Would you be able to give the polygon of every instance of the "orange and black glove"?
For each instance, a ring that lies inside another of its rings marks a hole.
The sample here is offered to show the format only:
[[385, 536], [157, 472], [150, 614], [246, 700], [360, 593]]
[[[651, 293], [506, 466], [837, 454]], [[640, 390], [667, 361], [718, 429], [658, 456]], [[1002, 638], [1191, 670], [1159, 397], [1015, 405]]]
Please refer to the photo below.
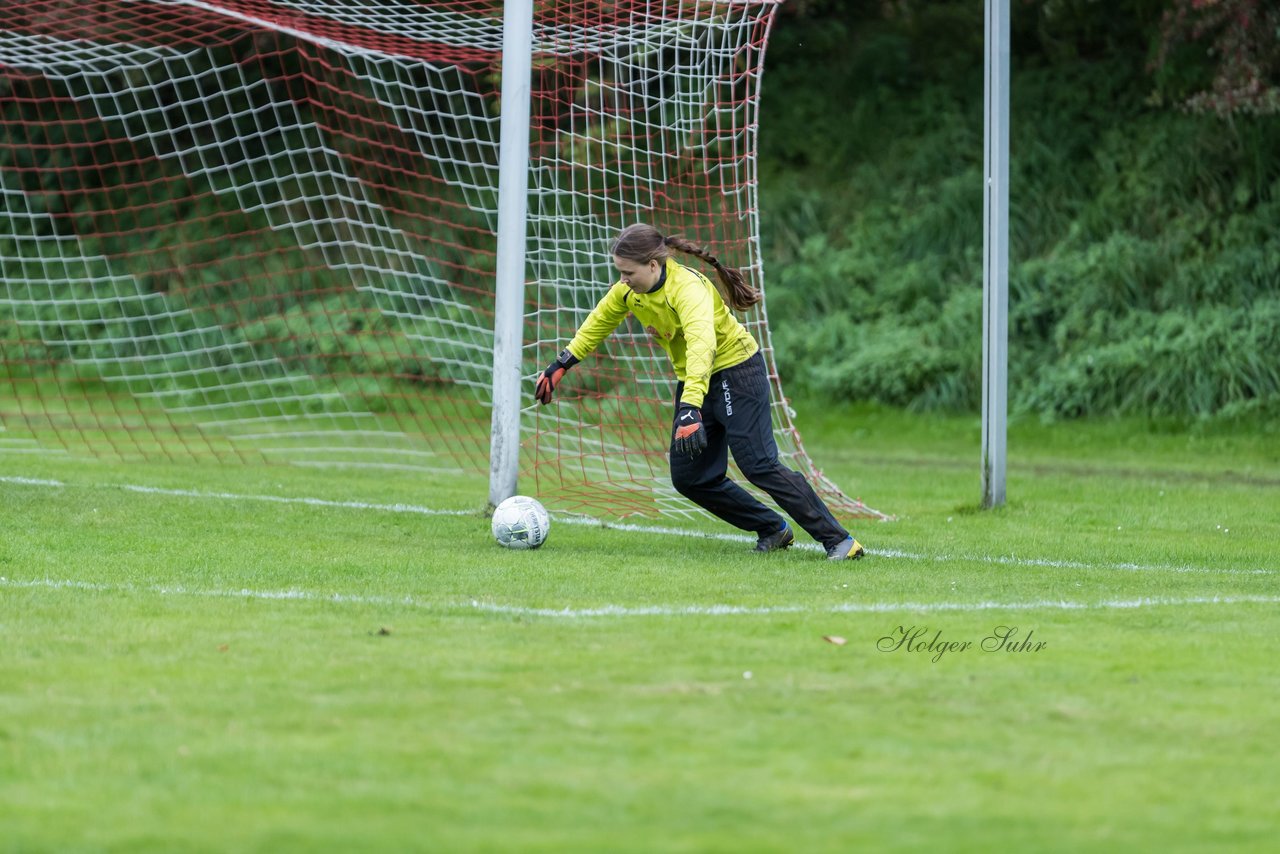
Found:
[[556, 358], [544, 371], [538, 378], [534, 397], [544, 406], [551, 401], [554, 392], [566, 372], [580, 361], [566, 348], [560, 352]]
[[706, 430], [703, 425], [700, 409], [689, 404], [681, 402], [678, 408], [673, 446], [676, 452], [686, 455], [691, 458], [697, 458], [707, 447], [708, 443]]

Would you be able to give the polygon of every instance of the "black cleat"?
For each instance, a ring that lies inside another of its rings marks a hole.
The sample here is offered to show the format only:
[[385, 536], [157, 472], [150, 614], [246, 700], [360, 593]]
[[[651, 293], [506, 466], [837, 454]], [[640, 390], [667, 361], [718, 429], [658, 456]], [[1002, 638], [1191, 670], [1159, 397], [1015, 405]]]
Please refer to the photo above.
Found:
[[851, 536], [840, 543], [827, 549], [827, 560], [856, 560], [862, 558], [865, 553], [865, 548], [856, 540]]
[[774, 551], [785, 550], [793, 544], [795, 539], [792, 531], [789, 526], [784, 523], [784, 527], [780, 531], [768, 536], [761, 536], [753, 550], [760, 553], [766, 553]]

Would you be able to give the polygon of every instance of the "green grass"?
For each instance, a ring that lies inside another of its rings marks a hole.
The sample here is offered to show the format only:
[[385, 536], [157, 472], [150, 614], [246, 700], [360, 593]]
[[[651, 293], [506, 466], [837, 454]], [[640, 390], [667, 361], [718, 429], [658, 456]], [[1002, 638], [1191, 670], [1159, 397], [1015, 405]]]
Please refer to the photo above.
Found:
[[[0, 702], [0, 851], [322, 850], [771, 851], [921, 850], [1271, 850], [1280, 780], [1273, 763], [1279, 689], [1280, 445], [1268, 429], [1179, 431], [1136, 422], [1015, 424], [1010, 433], [1009, 505], [978, 511], [979, 421], [872, 410], [831, 410], [799, 403], [804, 443], [829, 476], [898, 521], [855, 526], [872, 555], [856, 565], [831, 567], [810, 549], [757, 559], [745, 542], [556, 523], [543, 550], [508, 553], [489, 542], [482, 483], [298, 468], [118, 463], [0, 452]], [[904, 626], [976, 644], [1003, 624], [1046, 645], [1038, 651], [879, 651], [876, 644]], [[447, 516], [269, 501], [232, 495], [322, 498], [465, 511]], [[201, 492], [197, 497], [123, 489], [128, 485]], [[740, 613], [700, 613], [715, 605], [742, 606]]]

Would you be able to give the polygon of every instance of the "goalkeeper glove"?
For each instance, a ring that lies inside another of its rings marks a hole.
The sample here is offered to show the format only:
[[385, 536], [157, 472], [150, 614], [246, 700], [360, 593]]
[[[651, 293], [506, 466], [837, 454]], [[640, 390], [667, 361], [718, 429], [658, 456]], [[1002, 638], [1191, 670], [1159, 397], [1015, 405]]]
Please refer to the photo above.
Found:
[[544, 371], [537, 381], [535, 392], [535, 397], [543, 406], [550, 402], [555, 389], [559, 384], [566, 371], [570, 369], [580, 361], [565, 347]]
[[697, 458], [707, 447], [708, 441], [699, 408], [683, 402], [679, 404], [674, 437], [674, 448], [678, 453], [685, 454], [691, 458]]

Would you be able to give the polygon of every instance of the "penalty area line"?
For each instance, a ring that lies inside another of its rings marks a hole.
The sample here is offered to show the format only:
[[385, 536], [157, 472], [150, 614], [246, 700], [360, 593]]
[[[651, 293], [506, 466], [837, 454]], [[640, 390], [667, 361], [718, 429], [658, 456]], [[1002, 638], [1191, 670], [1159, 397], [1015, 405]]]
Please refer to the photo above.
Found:
[[298, 590], [204, 589], [165, 585], [146, 586], [112, 585], [66, 579], [13, 579], [0, 576], [0, 588], [115, 593], [134, 593], [166, 597], [175, 596], [388, 607], [408, 607], [447, 615], [472, 612], [496, 615], [571, 620], [608, 618], [760, 616], [805, 614], [916, 613], [1060, 610], [1067, 611], [1126, 610], [1160, 607], [1181, 607], [1207, 605], [1280, 604], [1280, 595], [1224, 595], [1177, 597], [1146, 597], [1093, 601], [1058, 600], [951, 602], [841, 602], [823, 606], [793, 605], [770, 605], [752, 606], [721, 604], [662, 605], [634, 606], [613, 605], [555, 608], [520, 606], [473, 600], [446, 602], [425, 600], [410, 596], [378, 596]]

